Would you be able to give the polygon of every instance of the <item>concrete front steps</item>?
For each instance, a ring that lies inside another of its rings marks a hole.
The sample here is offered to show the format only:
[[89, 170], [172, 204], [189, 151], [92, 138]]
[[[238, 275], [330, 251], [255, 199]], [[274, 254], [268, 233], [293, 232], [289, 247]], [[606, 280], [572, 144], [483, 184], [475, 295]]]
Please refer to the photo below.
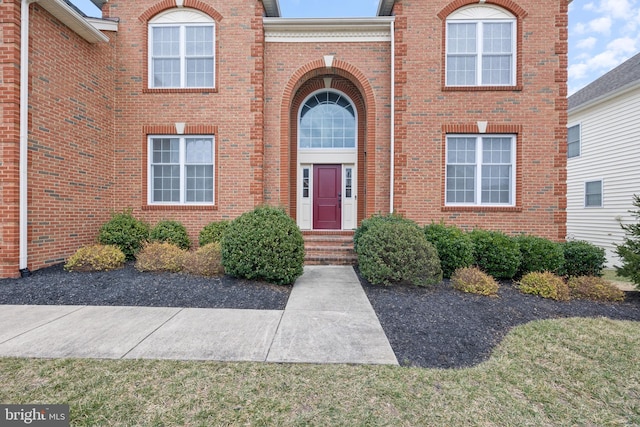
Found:
[[303, 231], [303, 236], [305, 244], [305, 265], [355, 265], [356, 257], [353, 247], [353, 231]]

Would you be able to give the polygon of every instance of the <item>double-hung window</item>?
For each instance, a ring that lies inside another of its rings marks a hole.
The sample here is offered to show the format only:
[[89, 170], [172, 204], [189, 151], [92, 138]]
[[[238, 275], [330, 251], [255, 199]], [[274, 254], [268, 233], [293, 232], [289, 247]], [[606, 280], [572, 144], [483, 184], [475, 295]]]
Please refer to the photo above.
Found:
[[568, 158], [576, 157], [580, 156], [581, 147], [580, 146], [580, 124], [569, 127], [567, 133], [568, 140], [567, 141], [567, 154]]
[[187, 204], [210, 205], [214, 203], [214, 136], [169, 136], [149, 136], [148, 140], [149, 166], [149, 204], [160, 204], [183, 205]]
[[499, 8], [491, 6], [471, 6], [456, 11], [447, 18], [446, 29], [446, 86], [515, 86], [516, 58], [516, 31], [515, 18], [509, 13]]
[[461, 206], [514, 206], [515, 202], [515, 136], [509, 135], [451, 135], [447, 137], [446, 150], [446, 178], [445, 201], [446, 205]]
[[592, 181], [585, 182], [585, 207], [603, 207], [603, 180], [596, 180]]
[[189, 9], [173, 10], [162, 14], [150, 21], [149, 26], [149, 88], [214, 88], [215, 76], [215, 24], [212, 18], [200, 12]]

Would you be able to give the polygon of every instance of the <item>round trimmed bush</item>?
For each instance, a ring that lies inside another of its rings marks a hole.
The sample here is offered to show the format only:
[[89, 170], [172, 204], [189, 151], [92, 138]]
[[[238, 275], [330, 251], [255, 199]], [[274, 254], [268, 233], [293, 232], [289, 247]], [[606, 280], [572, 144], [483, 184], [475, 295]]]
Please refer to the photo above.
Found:
[[291, 284], [303, 273], [304, 255], [304, 243], [302, 235], [294, 220], [287, 215], [284, 210], [272, 207], [264, 206], [243, 214], [231, 222], [221, 240], [222, 252], [222, 263], [227, 274], [238, 277], [262, 280], [277, 284]]
[[148, 243], [137, 253], [135, 267], [138, 271], [163, 271], [176, 272], [181, 271], [183, 262], [187, 252], [174, 244], [169, 242], [154, 241]]
[[428, 241], [433, 244], [438, 252], [444, 277], [449, 279], [454, 271], [459, 268], [472, 266], [474, 261], [473, 248], [473, 243], [468, 234], [464, 232], [456, 226], [447, 226], [433, 223], [424, 227], [425, 235]]
[[120, 248], [128, 260], [133, 260], [136, 254], [142, 247], [149, 237], [149, 226], [143, 221], [136, 219], [132, 214], [131, 209], [118, 213], [112, 213], [112, 218], [100, 228], [98, 236], [99, 243], [106, 245], [114, 245]]
[[605, 250], [586, 241], [575, 240], [562, 243], [565, 261], [562, 270], [562, 274], [569, 277], [578, 276], [601, 276], [606, 263]]
[[451, 282], [454, 289], [469, 293], [472, 293], [489, 296], [495, 296], [499, 288], [499, 285], [494, 278], [486, 274], [476, 267], [466, 267], [462, 268], [456, 269], [451, 278]]
[[396, 283], [414, 284], [420, 286], [425, 286], [437, 283], [442, 280], [442, 272], [437, 252], [433, 245], [429, 243], [420, 227], [411, 221], [378, 221], [369, 225], [368, 229], [360, 235], [357, 253], [360, 272], [365, 279], [374, 284], [390, 285]]
[[521, 292], [528, 294], [537, 295], [544, 298], [550, 298], [556, 300], [564, 301], [569, 300], [570, 295], [568, 286], [562, 278], [550, 272], [531, 272], [522, 277], [518, 285]]
[[161, 242], [167, 242], [187, 251], [191, 246], [191, 242], [186, 229], [184, 225], [177, 221], [171, 220], [164, 220], [157, 223], [156, 226], [151, 229], [150, 236], [150, 241]]
[[383, 215], [379, 214], [375, 214], [368, 218], [363, 220], [360, 225], [356, 230], [353, 237], [354, 245], [354, 250], [357, 254], [360, 238], [370, 229], [368, 228], [374, 227], [378, 224], [390, 222], [397, 223], [395, 222], [412, 224], [418, 226], [415, 222], [405, 218], [400, 215], [395, 213]]
[[471, 232], [470, 236], [473, 242], [474, 248], [474, 263], [483, 271], [497, 279], [512, 279], [516, 274], [521, 261], [521, 255], [518, 244], [514, 238], [512, 238], [501, 232], [476, 229]]
[[225, 220], [221, 220], [223, 221], [212, 222], [208, 224], [200, 231], [199, 236], [199, 245], [204, 246], [211, 243], [220, 242], [222, 238], [222, 235], [229, 225], [231, 221]]
[[623, 301], [625, 297], [625, 293], [614, 285], [614, 284], [600, 277], [590, 276], [581, 276], [579, 277], [571, 277], [568, 282], [568, 284], [571, 296], [575, 298], [586, 299], [597, 301]]
[[544, 238], [528, 235], [521, 235], [516, 238], [522, 257], [519, 269], [518, 268], [517, 277], [521, 277], [530, 272], [542, 272], [547, 271], [559, 273], [564, 264], [564, 252], [561, 245]]
[[213, 242], [200, 247], [194, 252], [188, 252], [185, 256], [183, 264], [183, 272], [196, 275], [205, 276], [214, 276], [223, 274], [224, 271], [221, 260], [221, 246], [219, 242]]
[[105, 271], [117, 269], [122, 267], [126, 258], [123, 252], [116, 245], [104, 245], [98, 244], [83, 247], [76, 251], [67, 261], [63, 268], [69, 271]]

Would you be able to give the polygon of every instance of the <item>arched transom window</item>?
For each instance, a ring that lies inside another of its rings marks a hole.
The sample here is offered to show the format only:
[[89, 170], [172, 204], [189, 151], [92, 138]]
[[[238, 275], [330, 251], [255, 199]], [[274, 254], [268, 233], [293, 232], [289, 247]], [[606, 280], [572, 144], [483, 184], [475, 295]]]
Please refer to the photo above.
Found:
[[343, 94], [332, 91], [322, 91], [312, 95], [305, 101], [300, 110], [299, 129], [299, 148], [304, 149], [331, 149], [356, 148], [356, 114], [352, 102]]

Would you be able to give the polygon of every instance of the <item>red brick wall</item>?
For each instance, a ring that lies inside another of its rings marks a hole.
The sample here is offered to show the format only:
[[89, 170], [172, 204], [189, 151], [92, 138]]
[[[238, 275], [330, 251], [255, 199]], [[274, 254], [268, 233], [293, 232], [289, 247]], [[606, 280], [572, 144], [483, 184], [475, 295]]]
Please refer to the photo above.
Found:
[[0, 2], [0, 114], [2, 118], [0, 125], [0, 277], [18, 275], [19, 249], [19, 107], [20, 33], [19, 29], [20, 21], [20, 1], [12, 2]]
[[[89, 44], [38, 5], [31, 6], [30, 35], [30, 74], [29, 169], [29, 219], [28, 246], [29, 268], [33, 270], [62, 261], [81, 246], [95, 241], [98, 227], [107, 220], [113, 207], [114, 191], [113, 173], [114, 163], [114, 68], [115, 50], [113, 45], [106, 43]], [[106, 33], [112, 39], [118, 37], [113, 33]]]
[[[216, 21], [216, 90], [160, 90], [148, 88], [147, 63], [147, 35], [148, 21], [160, 12], [174, 7], [176, 2], [151, 0], [129, 1], [112, 0], [107, 5], [105, 11], [110, 16], [119, 18], [121, 22], [117, 40], [117, 72], [116, 83], [117, 103], [115, 111], [116, 135], [115, 171], [116, 209], [133, 208], [134, 215], [147, 221], [152, 225], [163, 219], [180, 220], [186, 227], [195, 243], [199, 232], [210, 221], [233, 218], [262, 203], [263, 187], [262, 165], [263, 161], [263, 116], [262, 71], [264, 67], [262, 33], [262, 3], [256, 0], [219, 0], [203, 2], [187, 0], [184, 6], [196, 8], [210, 15]], [[189, 207], [147, 206], [146, 162], [147, 135], [161, 130], [168, 133], [175, 133], [175, 123], [186, 123], [186, 133], [209, 133], [215, 131], [216, 156], [215, 207]]]
[[[417, 2], [398, 0], [394, 8], [396, 16], [396, 131], [395, 182], [397, 211], [423, 224], [441, 220], [469, 229], [476, 227], [502, 230], [508, 233], [528, 232], [552, 239], [565, 239], [566, 124], [567, 2], [555, 0], [486, 1], [508, 7], [518, 18], [519, 37], [517, 87], [506, 90], [451, 90], [444, 87], [444, 19], [451, 11], [471, 2], [466, 0]], [[444, 206], [444, 145], [446, 132], [477, 132], [476, 121], [488, 121], [488, 132], [517, 132], [518, 162], [517, 202], [515, 208], [456, 208]]]

